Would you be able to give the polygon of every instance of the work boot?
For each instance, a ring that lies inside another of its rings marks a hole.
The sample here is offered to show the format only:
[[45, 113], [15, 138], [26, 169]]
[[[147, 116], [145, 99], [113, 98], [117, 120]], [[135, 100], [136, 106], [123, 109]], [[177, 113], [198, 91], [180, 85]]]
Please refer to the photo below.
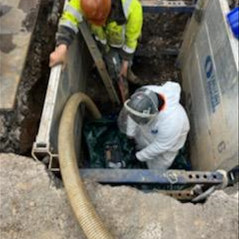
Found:
[[128, 81], [133, 84], [142, 85], [142, 83], [140, 79], [133, 73], [132, 69], [130, 69], [128, 70], [127, 79]]

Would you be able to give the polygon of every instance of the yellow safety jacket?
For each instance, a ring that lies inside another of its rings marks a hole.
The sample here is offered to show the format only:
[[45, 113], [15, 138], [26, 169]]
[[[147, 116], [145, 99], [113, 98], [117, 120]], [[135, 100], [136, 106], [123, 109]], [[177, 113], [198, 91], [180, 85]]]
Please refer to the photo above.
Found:
[[[100, 27], [95, 25], [91, 25], [92, 32], [95, 36], [96, 40], [100, 41], [103, 44], [107, 44], [111, 46], [111, 47], [122, 48], [124, 52], [130, 54], [134, 53], [137, 46], [137, 41], [141, 33], [143, 18], [142, 7], [139, 0], [121, 0], [126, 23], [122, 25], [117, 24], [116, 21], [112, 21], [105, 24], [107, 25]], [[84, 13], [83, 12], [80, 5], [80, 0], [71, 0], [66, 3], [63, 14], [60, 21], [60, 26], [64, 26], [69, 28], [75, 32], [73, 33], [78, 33], [79, 25], [83, 20]]]

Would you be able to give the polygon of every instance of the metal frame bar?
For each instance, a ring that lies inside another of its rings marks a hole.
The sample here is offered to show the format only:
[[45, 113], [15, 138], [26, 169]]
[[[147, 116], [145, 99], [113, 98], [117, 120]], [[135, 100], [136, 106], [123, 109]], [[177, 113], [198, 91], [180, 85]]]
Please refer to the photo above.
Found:
[[[178, 56], [179, 54], [179, 50], [175, 48], [176, 49], [171, 48], [170, 50], [170, 48], [166, 49], [168, 48], [160, 50], [155, 53], [155, 52], [150, 53], [150, 51], [147, 56], [148, 57], [154, 57], [166, 55], [171, 56]], [[135, 56], [139, 57], [147, 55], [145, 54], [146, 50], [142, 49], [138, 49], [140, 50], [136, 50], [135, 55]]]
[[145, 13], [155, 13], [170, 12], [187, 13], [191, 13], [194, 11], [195, 7], [194, 1], [173, 1], [155, 0], [141, 0], [142, 5]]
[[88, 179], [99, 183], [116, 184], [150, 184], [173, 185], [181, 185], [196, 184], [213, 185], [217, 185], [222, 184], [223, 180], [223, 175], [219, 172], [195, 171], [173, 170], [169, 170], [165, 172], [162, 172], [158, 170], [138, 169], [80, 169], [80, 174], [83, 179]]
[[181, 190], [153, 190], [156, 192], [161, 193], [165, 195], [169, 196], [182, 201], [189, 201], [193, 200], [193, 197], [194, 199], [196, 195], [195, 194], [192, 188], [191, 189]]

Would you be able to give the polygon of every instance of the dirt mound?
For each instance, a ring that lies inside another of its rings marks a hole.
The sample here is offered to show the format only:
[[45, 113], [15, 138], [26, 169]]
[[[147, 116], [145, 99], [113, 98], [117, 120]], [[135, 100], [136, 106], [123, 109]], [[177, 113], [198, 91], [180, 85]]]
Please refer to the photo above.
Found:
[[[214, 193], [204, 205], [194, 205], [189, 203], [183, 204], [169, 197], [156, 193], [150, 193], [146, 194], [138, 190], [123, 186], [117, 187], [103, 186], [87, 182], [86, 185], [93, 202], [97, 210], [109, 229], [116, 239], [131, 239], [190, 238], [194, 239], [199, 238], [215, 238], [222, 239], [227, 238], [236, 239], [238, 234], [237, 228], [238, 224], [238, 194], [230, 196], [221, 191]], [[9, 239], [33, 239], [31, 238], [42, 239], [50, 238], [59, 239], [83, 239], [85, 238], [75, 219], [67, 200], [65, 192], [60, 181], [55, 179], [52, 175], [47, 172], [41, 163], [35, 162], [31, 159], [11, 154], [0, 154], [0, 187], [1, 191], [0, 198], [0, 238]]]
[[[11, 152], [30, 155], [32, 144], [35, 138], [37, 132], [46, 91], [50, 70], [48, 66], [49, 53], [54, 49], [55, 40], [55, 34], [57, 27], [57, 23], [52, 23], [49, 19], [52, 13], [53, 4], [53, 0], [46, 0], [44, 1], [40, 1], [39, 12], [37, 15], [34, 11], [30, 14], [28, 16], [24, 22], [24, 30], [30, 28], [32, 23], [32, 18], [37, 18], [31, 42], [24, 69], [21, 76], [21, 81], [19, 85], [15, 108], [13, 111], [0, 111], [0, 152], [10, 153]], [[63, 2], [62, 0], [58, 2]]]

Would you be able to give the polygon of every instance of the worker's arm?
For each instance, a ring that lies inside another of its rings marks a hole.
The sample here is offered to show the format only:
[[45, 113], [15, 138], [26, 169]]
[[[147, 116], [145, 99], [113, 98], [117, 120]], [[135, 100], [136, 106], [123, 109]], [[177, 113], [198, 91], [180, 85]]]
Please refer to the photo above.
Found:
[[56, 46], [57, 46], [55, 50], [50, 56], [50, 67], [54, 66], [54, 65], [62, 63], [65, 64], [66, 62], [67, 49], [72, 42], [76, 34], [78, 33], [79, 29], [79, 25], [83, 20], [83, 19], [80, 8], [80, 1], [78, 0], [70, 0], [65, 6], [64, 11], [60, 20], [58, 31], [56, 35]]
[[123, 60], [122, 66], [120, 72], [120, 76], [122, 76], [127, 77], [128, 67], [129, 67], [129, 63], [132, 59], [137, 46], [137, 42], [142, 30], [143, 16], [142, 7], [138, 0], [133, 0], [133, 1], [129, 10], [130, 10], [128, 18], [126, 25], [125, 36], [125, 42], [121, 51], [121, 56]]
[[125, 41], [124, 45], [122, 49], [122, 53], [121, 54], [124, 60], [128, 61], [132, 60], [135, 50], [136, 50], [138, 38], [140, 37], [142, 29], [143, 17], [142, 7], [139, 1], [137, 0], [133, 0], [131, 6], [129, 10], [130, 11], [126, 25], [125, 34]]
[[136, 153], [136, 158], [141, 161], [155, 160], [156, 159], [160, 156], [159, 155], [171, 150], [177, 143], [179, 138], [180, 138], [180, 130], [172, 131], [169, 127], [169, 130], [164, 130], [164, 132], [159, 132], [159, 134], [158, 136], [153, 143], [149, 144], [148, 146]]

